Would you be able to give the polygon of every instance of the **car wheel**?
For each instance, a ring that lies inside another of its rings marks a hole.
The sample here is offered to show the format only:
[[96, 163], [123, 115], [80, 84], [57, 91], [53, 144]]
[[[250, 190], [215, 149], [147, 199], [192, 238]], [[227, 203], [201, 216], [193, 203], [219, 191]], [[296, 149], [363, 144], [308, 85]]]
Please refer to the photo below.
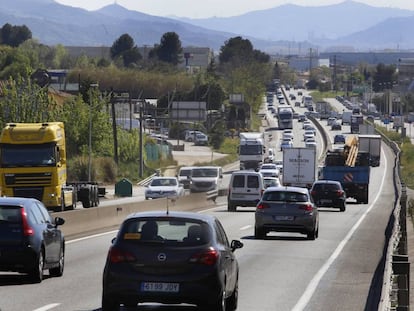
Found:
[[[210, 304], [202, 307], [201, 309], [205, 311], [226, 311], [226, 300], [225, 298], [226, 296], [224, 288], [214, 302]], [[222, 286], [225, 287], [225, 285]]]
[[44, 252], [43, 248], [42, 248], [39, 253], [36, 264], [32, 271], [31, 271], [30, 275], [34, 282], [39, 283], [43, 280], [43, 276], [44, 260], [44, 256], [43, 252]]
[[232, 203], [228, 203], [228, 211], [233, 212], [237, 211], [236, 210], [236, 205]]
[[256, 239], [261, 239], [265, 238], [266, 234], [266, 233], [265, 229], [261, 227], [256, 227], [255, 225], [255, 229], [254, 234]]
[[118, 302], [111, 297], [104, 294], [102, 297], [102, 311], [119, 311], [120, 309], [120, 307], [119, 302]]
[[318, 234], [318, 229], [316, 228], [314, 228], [314, 230], [310, 232], [307, 233], [307, 239], [310, 240], [315, 240], [317, 238]]
[[237, 309], [238, 303], [238, 280], [236, 280], [236, 284], [235, 285], [234, 290], [231, 296], [227, 298], [226, 303], [226, 311], [233, 311]]
[[59, 258], [59, 262], [57, 267], [49, 269], [49, 274], [53, 277], [59, 277], [63, 275], [64, 267], [64, 260], [65, 258], [64, 249], [65, 248], [61, 247]]

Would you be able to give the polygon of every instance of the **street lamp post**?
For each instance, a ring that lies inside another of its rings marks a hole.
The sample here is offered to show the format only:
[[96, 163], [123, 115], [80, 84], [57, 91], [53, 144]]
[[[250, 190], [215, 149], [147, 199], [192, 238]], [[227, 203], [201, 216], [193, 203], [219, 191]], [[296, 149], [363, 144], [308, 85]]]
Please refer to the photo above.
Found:
[[92, 99], [92, 95], [91, 88], [97, 88], [99, 85], [96, 83], [92, 83], [91, 85], [90, 83], [89, 94], [89, 128], [88, 147], [88, 181], [91, 181], [91, 175], [92, 157], [92, 103], [93, 103]]

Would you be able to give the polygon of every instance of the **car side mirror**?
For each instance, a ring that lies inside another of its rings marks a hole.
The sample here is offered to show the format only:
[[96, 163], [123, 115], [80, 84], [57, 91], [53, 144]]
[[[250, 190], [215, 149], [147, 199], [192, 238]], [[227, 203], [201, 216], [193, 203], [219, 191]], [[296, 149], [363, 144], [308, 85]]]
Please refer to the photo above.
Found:
[[60, 217], [55, 217], [54, 222], [54, 223], [56, 227], [64, 224], [65, 222], [66, 221], [62, 218]]
[[237, 240], [232, 240], [231, 243], [231, 247], [232, 251], [236, 251], [234, 250], [239, 249], [243, 247], [244, 245], [241, 241]]

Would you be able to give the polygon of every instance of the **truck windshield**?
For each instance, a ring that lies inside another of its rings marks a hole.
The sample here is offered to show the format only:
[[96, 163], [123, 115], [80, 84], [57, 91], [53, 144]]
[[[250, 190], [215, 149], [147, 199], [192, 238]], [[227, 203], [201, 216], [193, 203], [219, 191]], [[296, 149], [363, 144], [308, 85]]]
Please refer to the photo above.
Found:
[[259, 155], [263, 153], [263, 149], [261, 145], [240, 145], [240, 149], [239, 154], [242, 155]]
[[43, 166], [56, 166], [55, 144], [28, 145], [22, 145], [2, 144], [0, 147], [1, 152], [0, 163], [1, 167]]
[[289, 120], [293, 118], [293, 113], [289, 111], [283, 111], [279, 113], [279, 118], [282, 120]]
[[214, 168], [202, 168], [198, 169], [193, 169], [192, 172], [192, 177], [217, 177], [218, 175], [218, 170]]

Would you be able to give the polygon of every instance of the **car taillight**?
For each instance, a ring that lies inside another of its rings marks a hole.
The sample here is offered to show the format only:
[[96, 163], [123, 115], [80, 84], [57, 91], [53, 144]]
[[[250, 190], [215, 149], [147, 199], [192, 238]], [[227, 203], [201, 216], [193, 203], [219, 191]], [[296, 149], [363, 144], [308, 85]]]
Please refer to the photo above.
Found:
[[134, 255], [131, 252], [125, 251], [115, 247], [111, 247], [108, 253], [108, 260], [112, 263], [132, 262], [134, 262], [136, 259]]
[[305, 211], [309, 212], [313, 210], [313, 205], [311, 204], [302, 204], [304, 205], [300, 205], [299, 208], [300, 209], [304, 210]]
[[314, 190], [312, 190], [311, 193], [312, 196], [316, 195], [318, 193]]
[[202, 252], [197, 253], [192, 256], [191, 257], [189, 261], [192, 263], [197, 263], [211, 266], [212, 265], [216, 264], [216, 263], [218, 259], [219, 255], [218, 251], [211, 247], [211, 248]]
[[255, 207], [258, 209], [265, 209], [270, 207], [269, 204], [265, 203], [260, 203]]
[[27, 214], [24, 208], [21, 208], [21, 215], [23, 227], [23, 232], [24, 236], [30, 236], [34, 235], [34, 231], [32, 227], [29, 224], [27, 218]]
[[342, 196], [344, 192], [345, 191], [339, 190], [337, 190], [336, 193], [338, 197]]

